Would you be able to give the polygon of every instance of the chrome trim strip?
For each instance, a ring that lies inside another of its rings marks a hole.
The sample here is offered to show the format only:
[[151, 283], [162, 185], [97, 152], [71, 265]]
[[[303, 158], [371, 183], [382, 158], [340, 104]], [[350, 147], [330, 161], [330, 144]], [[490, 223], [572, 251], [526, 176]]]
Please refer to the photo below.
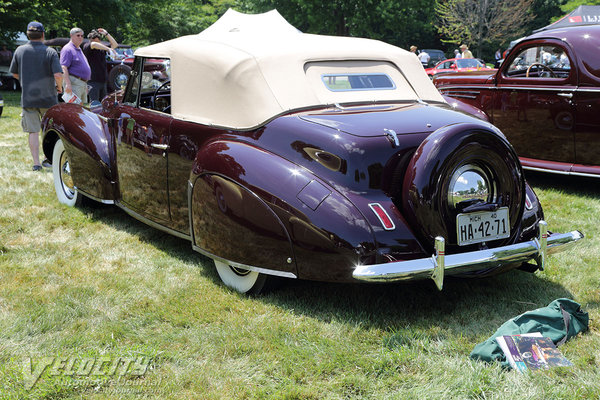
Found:
[[447, 94], [446, 91], [455, 90], [480, 90], [525, 90], [529, 91], [533, 90], [538, 91], [554, 91], [566, 93], [566, 92], [591, 91], [600, 91], [600, 90], [592, 90], [576, 88], [565, 88], [560, 86], [552, 87], [511, 86], [505, 86], [501, 87], [495, 86], [474, 86], [467, 85], [463, 86], [441, 86], [437, 88], [442, 94]]
[[110, 205], [114, 205], [115, 203], [115, 201], [113, 200], [109, 200], [101, 199], [97, 197], [87, 193], [81, 190], [76, 187], [73, 188], [76, 190], [77, 190], [77, 192], [93, 200], [100, 203]]
[[600, 174], [594, 174], [577, 172], [567, 171], [561, 171], [555, 170], [536, 167], [534, 167], [524, 166], [523, 164], [522, 168], [528, 170], [540, 172], [551, 173], [570, 176], [577, 176], [595, 178], [600, 178]]
[[445, 93], [445, 95], [446, 95], [453, 98], [461, 98], [472, 99], [476, 99], [477, 97], [478, 96], [469, 95], [453, 94]]
[[183, 233], [172, 229], [158, 223], [145, 217], [130, 209], [117, 200], [115, 204], [129, 215], [134, 218], [156, 229], [160, 230], [164, 232], [183, 239], [191, 241], [191, 237]]
[[542, 267], [545, 260], [545, 254], [551, 254], [565, 250], [584, 238], [583, 234], [577, 231], [561, 234], [550, 234], [544, 241], [544, 225], [541, 225], [539, 238], [524, 242], [496, 248], [458, 254], [448, 255], [443, 254], [443, 242], [436, 240], [436, 255], [428, 258], [371, 265], [358, 265], [353, 273], [353, 277], [358, 280], [373, 282], [388, 282], [430, 278], [435, 280], [440, 291], [443, 283], [443, 275], [449, 273], [453, 275], [507, 265], [521, 263], [533, 260]]
[[294, 273], [282, 271], [274, 270], [251, 266], [239, 263], [234, 262], [215, 255], [207, 251], [206, 251], [195, 245], [192, 245], [192, 249], [212, 259], [223, 262], [237, 268], [245, 269], [265, 274], [289, 278], [297, 279], [297, 277]]

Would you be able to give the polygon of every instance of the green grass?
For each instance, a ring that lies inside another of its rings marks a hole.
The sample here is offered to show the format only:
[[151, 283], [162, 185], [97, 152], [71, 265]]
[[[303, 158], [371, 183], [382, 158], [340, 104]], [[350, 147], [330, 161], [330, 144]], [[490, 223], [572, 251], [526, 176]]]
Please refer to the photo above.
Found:
[[[581, 399], [600, 398], [600, 340], [597, 323], [600, 303], [598, 220], [600, 213], [600, 181], [531, 174], [530, 181], [543, 204], [551, 231], [583, 230], [587, 239], [572, 251], [552, 256], [545, 271], [534, 274], [517, 271], [482, 280], [447, 280], [441, 293], [431, 282], [385, 285], [334, 284], [292, 281], [273, 293], [256, 298], [241, 296], [221, 285], [210, 260], [192, 251], [189, 243], [145, 226], [113, 206], [70, 208], [57, 204], [50, 172], [33, 173], [25, 135], [20, 130], [18, 95], [2, 91], [6, 104], [0, 127], [0, 398], [99, 399], [107, 398], [236, 399], [533, 399], [548, 398]], [[473, 346], [490, 336], [503, 322], [523, 312], [540, 307], [562, 296], [579, 301], [590, 314], [592, 330], [560, 347], [575, 366], [525, 376], [468, 358]], [[24, 386], [23, 361], [31, 357], [35, 365], [45, 357], [82, 358], [89, 357], [152, 357], [150, 368], [142, 377], [127, 376], [121, 381], [85, 377], [80, 381], [47, 372], [29, 391]]]

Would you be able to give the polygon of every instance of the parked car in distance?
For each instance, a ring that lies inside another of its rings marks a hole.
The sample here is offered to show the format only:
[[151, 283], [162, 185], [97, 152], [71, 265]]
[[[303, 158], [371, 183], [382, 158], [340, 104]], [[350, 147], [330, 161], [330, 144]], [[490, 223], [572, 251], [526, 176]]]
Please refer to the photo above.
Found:
[[539, 201], [524, 177], [516, 154], [501, 132], [489, 123], [454, 110], [436, 90], [415, 56], [404, 50], [375, 40], [302, 34], [275, 11], [257, 15], [246, 15], [230, 10], [213, 25], [201, 33], [137, 49], [130, 78], [124, 91], [107, 96], [100, 106], [90, 109], [74, 104], [59, 104], [48, 110], [43, 119], [43, 149], [53, 166], [55, 192], [60, 202], [74, 206], [84, 197], [118, 206], [137, 219], [190, 242], [193, 249], [213, 259], [222, 282], [240, 292], [259, 292], [275, 277], [340, 282], [385, 282], [432, 278], [441, 291], [444, 276], [478, 277], [506, 271], [532, 261], [542, 268], [549, 253], [563, 250], [583, 237], [580, 232], [548, 233]]
[[427, 52], [430, 57], [427, 67], [430, 67], [435, 65], [446, 58], [445, 54], [442, 50], [434, 49], [424, 49], [420, 51], [424, 51]]
[[484, 112], [492, 123], [501, 129], [515, 148], [525, 169], [544, 171], [563, 174], [600, 177], [600, 96], [600, 25], [587, 25], [544, 30], [519, 41], [511, 50], [498, 70], [437, 76], [433, 81], [442, 94], [465, 102]]
[[447, 59], [440, 62], [433, 67], [425, 70], [428, 75], [432, 77], [438, 74], [443, 73], [452, 73], [470, 71], [487, 70], [491, 69], [484, 64], [481, 60], [474, 58], [468, 58], [464, 59], [458, 58], [453, 58], [451, 59]]

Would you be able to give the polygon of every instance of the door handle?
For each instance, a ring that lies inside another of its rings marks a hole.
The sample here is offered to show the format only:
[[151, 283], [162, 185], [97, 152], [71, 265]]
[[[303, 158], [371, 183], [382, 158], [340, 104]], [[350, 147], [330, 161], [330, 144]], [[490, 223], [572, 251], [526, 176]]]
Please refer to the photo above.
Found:
[[162, 150], [167, 150], [169, 147], [169, 145], [165, 144], [151, 143], [151, 147]]
[[572, 93], [558, 93], [557, 95], [561, 97], [564, 97], [570, 99], [574, 96], [573, 95]]

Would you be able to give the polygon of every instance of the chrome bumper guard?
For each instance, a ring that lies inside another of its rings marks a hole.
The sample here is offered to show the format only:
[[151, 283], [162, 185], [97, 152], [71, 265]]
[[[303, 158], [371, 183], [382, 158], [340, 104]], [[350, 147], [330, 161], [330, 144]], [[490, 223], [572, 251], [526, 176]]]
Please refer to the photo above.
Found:
[[580, 231], [573, 231], [569, 233], [548, 235], [546, 221], [539, 221], [539, 234], [537, 238], [529, 241], [501, 247], [445, 256], [445, 241], [443, 237], [435, 237], [435, 248], [436, 254], [429, 258], [370, 265], [358, 266], [353, 273], [353, 277], [358, 280], [374, 282], [387, 282], [428, 278], [433, 279], [438, 289], [442, 291], [444, 276], [449, 272], [453, 275], [507, 265], [527, 262], [531, 260], [535, 261], [540, 269], [544, 269], [547, 255], [566, 250], [585, 237]]

